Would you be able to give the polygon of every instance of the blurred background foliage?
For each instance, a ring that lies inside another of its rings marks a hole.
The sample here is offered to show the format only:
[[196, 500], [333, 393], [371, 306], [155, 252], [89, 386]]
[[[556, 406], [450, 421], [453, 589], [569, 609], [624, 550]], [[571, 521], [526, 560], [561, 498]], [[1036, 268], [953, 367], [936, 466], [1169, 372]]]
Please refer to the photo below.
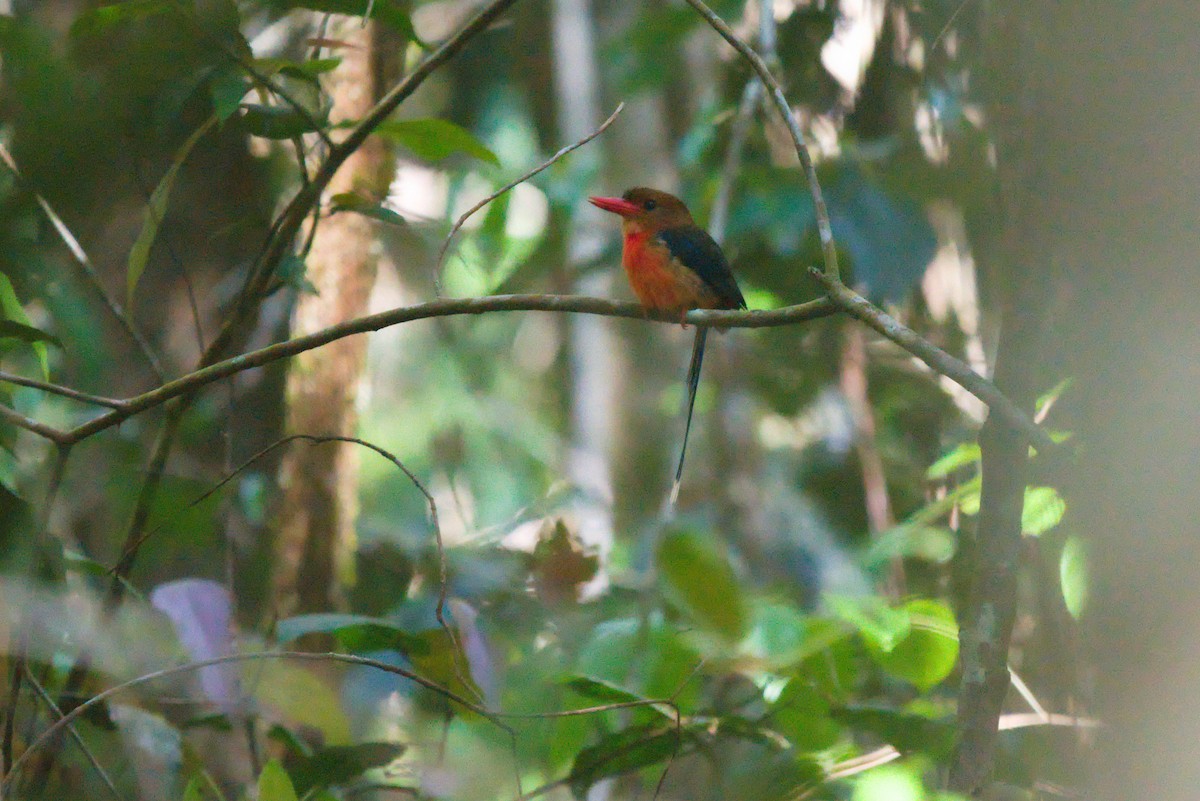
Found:
[[[209, 388], [189, 412], [158, 493], [121, 615], [111, 620], [99, 606], [143, 480], [161, 412], [145, 413], [76, 446], [52, 510], [41, 508], [54, 449], [29, 433], [1, 424], [7, 662], [25, 649], [31, 670], [13, 709], [17, 755], [51, 716], [30, 688], [33, 677], [56, 696], [81, 650], [91, 649], [95, 688], [169, 663], [279, 645], [363, 654], [416, 672], [490, 708], [525, 714], [621, 704], [598, 714], [510, 720], [517, 737], [399, 677], [366, 667], [258, 662], [119, 697], [76, 727], [108, 778], [72, 743], [58, 744], [56, 764], [28, 764], [14, 797], [235, 798], [255, 787], [258, 798], [512, 798], [519, 786], [560, 798], [833, 799], [880, 801], [935, 798], [952, 742], [957, 653], [955, 560], [979, 506], [977, 403], [894, 348], [835, 318], [790, 328], [734, 330], [711, 347], [678, 515], [663, 511], [680, 431], [688, 332], [635, 321], [604, 319], [585, 328], [563, 317], [522, 312], [417, 322], [372, 334], [358, 395], [358, 436], [392, 453], [430, 490], [444, 542], [449, 636], [436, 615], [441, 571], [427, 500], [389, 460], [360, 452], [352, 572], [316, 578], [338, 586], [340, 604], [288, 615], [273, 590], [280, 448], [253, 462], [213, 495], [196, 499], [283, 434], [285, 364], [278, 363]], [[0, 19], [0, 138], [17, 168], [0, 170], [0, 257], [3, 369], [112, 397], [127, 397], [189, 370], [230, 309], [277, 212], [300, 184], [296, 150], [318, 154], [331, 103], [323, 87], [347, 44], [327, 36], [328, 14], [355, 14], [388, 29], [408, 71], [478, 5], [464, 0], [35, 0], [11, 0]], [[327, 199], [322, 214], [361, 214], [373, 221], [382, 262], [370, 304], [380, 310], [446, 295], [585, 291], [625, 298], [616, 223], [591, 214], [585, 197], [648, 184], [680, 193], [702, 224], [719, 217], [724, 245], [752, 308], [778, 308], [818, 296], [805, 270], [820, 261], [811, 199], [781, 125], [735, 54], [682, 2], [522, 2], [429, 80], [379, 132], [395, 153], [395, 176], [383, 201], [356, 192]], [[986, 4], [928, 0], [766, 3], [722, 0], [712, 7], [767, 53], [812, 141], [842, 256], [856, 285], [947, 350], [986, 373], [995, 344], [997, 307], [1012, 277], [986, 257], [997, 192], [982, 42], [988, 37]], [[1031, 487], [1023, 525], [1030, 554], [1012, 665], [1029, 689], [1012, 712], [1086, 710], [1074, 682], [1073, 626], [1087, 604], [1087, 556], [1055, 488]], [[996, 775], [1016, 797], [1065, 793], [1078, 782], [1079, 733], [1070, 727], [1022, 726], [1012, 717]], [[604, 118], [619, 100], [628, 108], [606, 135], [489, 205], [463, 228], [440, 266], [437, 252], [457, 215]], [[238, 348], [286, 339], [296, 299], [310, 291], [300, 250]], [[96, 414], [88, 405], [5, 382], [0, 398], [23, 416], [71, 426]], [[583, 121], [561, 79], [563, 52], [589, 60]], [[162, 366], [149, 364], [102, 296], [122, 304]], [[82, 269], [47, 206], [88, 254]], [[602, 480], [586, 485], [571, 464], [582, 454]], [[1064, 371], [1052, 362], [1037, 379], [1049, 391]], [[1040, 403], [1050, 421], [1062, 384]]]

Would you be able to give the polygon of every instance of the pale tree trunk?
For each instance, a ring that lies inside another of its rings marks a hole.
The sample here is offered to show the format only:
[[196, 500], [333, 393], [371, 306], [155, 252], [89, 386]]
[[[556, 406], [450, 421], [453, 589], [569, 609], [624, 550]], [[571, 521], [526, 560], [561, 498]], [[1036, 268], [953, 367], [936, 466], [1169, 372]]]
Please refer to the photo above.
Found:
[[[567, 468], [570, 480], [581, 494], [576, 510], [580, 539], [605, 557], [613, 545], [611, 447], [616, 396], [613, 333], [607, 320], [589, 315], [572, 315], [568, 321], [569, 367], [570, 446]], [[589, 0], [555, 0], [552, 9], [552, 33], [554, 50], [558, 129], [563, 143], [580, 140], [596, 128], [600, 122], [594, 24]], [[568, 269], [596, 256], [604, 240], [600, 237], [599, 210], [584, 204], [567, 235]], [[608, 277], [602, 275], [579, 281], [574, 290], [582, 294], [607, 295]], [[586, 173], [598, 163], [594, 150], [585, 148], [572, 157], [571, 169]]]
[[[275, 581], [275, 612], [326, 610], [341, 605], [341, 590], [353, 579], [354, 525], [357, 512], [357, 451], [353, 445], [338, 443], [314, 446], [298, 443], [290, 447], [280, 470], [284, 494], [280, 510], [279, 559]], [[373, 221], [356, 213], [342, 212], [320, 221], [307, 261], [307, 277], [319, 294], [302, 294], [294, 314], [293, 335], [301, 335], [365, 314], [380, 254]], [[292, 360], [287, 387], [287, 434], [353, 436], [357, 425], [356, 403], [367, 343], [364, 337], [351, 337], [305, 353]], [[386, 88], [389, 57], [395, 43], [383, 44], [384, 34], [373, 21], [364, 27], [358, 18], [334, 17], [328, 37], [347, 44], [337, 52], [344, 60], [331, 74], [327, 87], [333, 100], [332, 121], [362, 118]], [[347, 160], [330, 183], [325, 198], [352, 191], [377, 203], [385, 197], [394, 166], [384, 142], [372, 138]]]

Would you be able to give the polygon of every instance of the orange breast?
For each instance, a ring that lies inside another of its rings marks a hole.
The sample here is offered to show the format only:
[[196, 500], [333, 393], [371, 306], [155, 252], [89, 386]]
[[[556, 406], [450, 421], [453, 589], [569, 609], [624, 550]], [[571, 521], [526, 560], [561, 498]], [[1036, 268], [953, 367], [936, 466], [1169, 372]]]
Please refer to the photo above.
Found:
[[690, 309], [703, 308], [715, 308], [718, 304], [718, 297], [699, 276], [676, 259], [664, 244], [648, 233], [630, 226], [625, 233], [623, 251], [623, 265], [633, 291], [642, 304], [651, 309], [683, 312]]

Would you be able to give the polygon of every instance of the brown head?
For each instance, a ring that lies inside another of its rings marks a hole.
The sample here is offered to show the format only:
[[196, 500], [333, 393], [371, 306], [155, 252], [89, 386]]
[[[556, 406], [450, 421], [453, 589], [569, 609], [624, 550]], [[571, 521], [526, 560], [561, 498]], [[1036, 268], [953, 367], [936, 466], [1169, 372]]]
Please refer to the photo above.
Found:
[[668, 229], [695, 225], [693, 218], [683, 202], [678, 198], [668, 193], [644, 187], [637, 187], [627, 190], [620, 198], [602, 197], [592, 197], [588, 200], [597, 207], [620, 215], [626, 228], [633, 226], [641, 230], [652, 232]]

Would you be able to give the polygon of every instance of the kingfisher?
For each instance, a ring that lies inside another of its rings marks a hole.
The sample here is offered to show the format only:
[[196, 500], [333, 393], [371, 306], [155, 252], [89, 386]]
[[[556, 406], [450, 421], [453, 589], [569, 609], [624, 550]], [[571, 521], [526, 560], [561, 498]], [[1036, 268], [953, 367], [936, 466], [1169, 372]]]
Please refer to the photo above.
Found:
[[[634, 294], [646, 309], [680, 314], [681, 319], [691, 309], [746, 309], [747, 305], [720, 246], [705, 230], [698, 226], [684, 203], [669, 193], [645, 187], [627, 189], [621, 197], [590, 197], [591, 204], [621, 216], [623, 240], [622, 263]], [[671, 495], [671, 505], [677, 501], [708, 329], [698, 325], [687, 379], [688, 399], [684, 437]]]

